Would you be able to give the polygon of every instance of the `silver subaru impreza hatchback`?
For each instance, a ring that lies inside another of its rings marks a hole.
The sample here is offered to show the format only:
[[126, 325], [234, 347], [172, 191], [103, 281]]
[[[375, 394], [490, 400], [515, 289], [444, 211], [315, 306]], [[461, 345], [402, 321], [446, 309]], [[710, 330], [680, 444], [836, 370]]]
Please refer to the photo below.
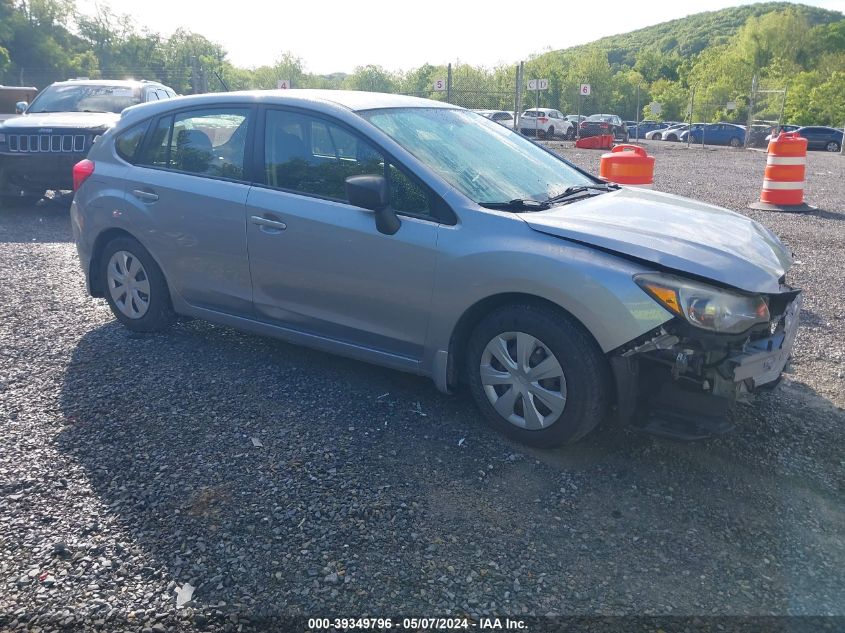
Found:
[[431, 100], [363, 92], [300, 90], [210, 94], [130, 107], [74, 169], [73, 231], [90, 295], [105, 298], [118, 320], [133, 331], [164, 330], [183, 314], [431, 377], [444, 393], [466, 385], [489, 424], [519, 441], [546, 447], [579, 440], [606, 417], [676, 438], [704, 437], [730, 428], [727, 413], [736, 400], [777, 384], [789, 356], [798, 324], [801, 294], [785, 283], [791, 255], [777, 237], [761, 225], [731, 211], [676, 196], [605, 183], [522, 136], [471, 111]]

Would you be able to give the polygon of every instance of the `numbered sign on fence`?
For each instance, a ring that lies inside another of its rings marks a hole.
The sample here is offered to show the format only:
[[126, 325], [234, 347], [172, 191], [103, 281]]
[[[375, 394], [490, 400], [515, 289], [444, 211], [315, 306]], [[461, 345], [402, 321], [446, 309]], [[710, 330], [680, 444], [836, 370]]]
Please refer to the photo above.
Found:
[[435, 79], [433, 83], [433, 91], [447, 91], [447, 83], [446, 79]]
[[532, 91], [543, 90], [547, 90], [549, 86], [549, 79], [533, 79], [528, 81], [528, 90]]
[[277, 89], [289, 89], [291, 84], [290, 80], [288, 79], [281, 79], [277, 81]]
[[580, 94], [583, 96], [589, 96], [591, 93], [591, 85], [589, 84], [581, 84], [580, 87]]
[[728, 101], [726, 104], [726, 110], [731, 111], [736, 110], [738, 104], [734, 101]]

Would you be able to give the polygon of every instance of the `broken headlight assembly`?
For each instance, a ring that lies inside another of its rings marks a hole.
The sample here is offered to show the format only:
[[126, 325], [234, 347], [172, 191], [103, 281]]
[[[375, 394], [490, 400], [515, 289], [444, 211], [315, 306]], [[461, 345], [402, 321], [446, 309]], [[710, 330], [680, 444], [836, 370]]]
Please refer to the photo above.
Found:
[[634, 275], [634, 281], [650, 296], [668, 311], [680, 317], [693, 326], [721, 334], [739, 334], [758, 324], [770, 322], [769, 308], [765, 297], [759, 294], [744, 293], [725, 289], [667, 274], [649, 273]]

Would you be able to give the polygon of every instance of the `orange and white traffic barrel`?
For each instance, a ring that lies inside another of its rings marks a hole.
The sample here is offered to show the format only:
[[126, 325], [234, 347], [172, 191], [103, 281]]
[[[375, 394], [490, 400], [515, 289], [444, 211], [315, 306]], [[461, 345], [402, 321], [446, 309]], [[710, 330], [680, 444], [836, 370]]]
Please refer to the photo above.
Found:
[[647, 154], [646, 150], [640, 146], [627, 144], [616, 145], [609, 153], [602, 154], [599, 174], [602, 179], [619, 184], [632, 186], [649, 187], [653, 186], [653, 178], [655, 158]]
[[763, 184], [759, 202], [751, 205], [751, 208], [774, 210], [798, 210], [811, 207], [804, 204], [804, 184], [808, 141], [794, 132], [782, 132], [777, 137], [773, 136], [768, 144], [767, 159]]

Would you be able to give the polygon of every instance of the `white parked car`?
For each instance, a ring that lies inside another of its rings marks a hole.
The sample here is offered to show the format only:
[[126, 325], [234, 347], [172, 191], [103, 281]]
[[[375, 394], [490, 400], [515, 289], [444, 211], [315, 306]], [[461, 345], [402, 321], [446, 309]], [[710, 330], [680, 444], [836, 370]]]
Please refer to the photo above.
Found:
[[519, 121], [519, 130], [523, 135], [547, 138], [553, 138], [557, 136], [570, 139], [575, 137], [575, 128], [572, 122], [566, 119], [560, 111], [547, 108], [529, 108], [521, 115]]
[[514, 122], [514, 111], [492, 110], [476, 110], [474, 111], [485, 117], [503, 125], [513, 130]]

